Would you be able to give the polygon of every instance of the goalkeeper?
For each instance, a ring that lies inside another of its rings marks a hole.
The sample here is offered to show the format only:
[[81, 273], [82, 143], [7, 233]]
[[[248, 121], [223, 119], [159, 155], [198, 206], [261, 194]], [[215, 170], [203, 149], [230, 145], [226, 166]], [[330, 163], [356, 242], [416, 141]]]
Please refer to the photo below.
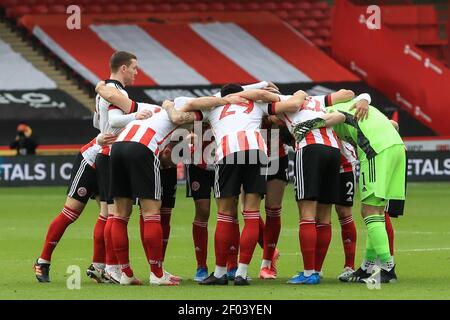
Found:
[[[381, 283], [391, 283], [396, 282], [395, 266], [390, 253], [388, 239], [385, 226], [384, 209], [387, 201], [392, 199], [405, 200], [405, 175], [406, 157], [404, 144], [400, 136], [388, 118], [373, 106], [369, 105], [369, 111], [366, 119], [356, 120], [355, 115], [356, 109], [352, 108], [355, 102], [353, 100], [348, 102], [336, 104], [327, 108], [327, 115], [297, 124], [293, 131], [296, 140], [301, 141], [309, 131], [316, 128], [333, 126], [334, 131], [341, 140], [348, 141], [357, 147], [357, 152], [360, 163], [359, 187], [362, 201], [361, 212], [368, 230], [365, 258], [360, 268], [345, 279], [348, 282], [367, 282], [369, 278], [376, 279], [378, 276]], [[371, 274], [375, 261], [378, 256], [381, 262], [381, 268], [378, 274]], [[370, 96], [365, 94], [365, 100], [370, 101]]]

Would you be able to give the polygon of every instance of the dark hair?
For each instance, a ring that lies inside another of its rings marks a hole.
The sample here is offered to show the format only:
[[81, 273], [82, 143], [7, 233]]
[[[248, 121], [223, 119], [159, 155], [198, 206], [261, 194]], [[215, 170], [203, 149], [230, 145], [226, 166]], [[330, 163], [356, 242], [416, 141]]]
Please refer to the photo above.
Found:
[[244, 90], [242, 86], [238, 84], [234, 83], [224, 85], [221, 89], [221, 97], [225, 97], [226, 95], [235, 93], [240, 92]]
[[122, 51], [117, 51], [111, 56], [110, 61], [110, 69], [112, 73], [113, 73], [117, 72], [122, 65], [126, 65], [127, 67], [131, 64], [131, 60], [133, 59], [137, 60], [137, 58], [135, 55], [128, 52]]

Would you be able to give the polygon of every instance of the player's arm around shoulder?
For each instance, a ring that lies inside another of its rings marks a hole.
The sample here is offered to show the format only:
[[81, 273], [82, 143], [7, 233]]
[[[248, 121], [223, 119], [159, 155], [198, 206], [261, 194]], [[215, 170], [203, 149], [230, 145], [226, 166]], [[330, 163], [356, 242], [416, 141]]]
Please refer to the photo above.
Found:
[[96, 91], [102, 98], [121, 109], [125, 113], [127, 114], [133, 111], [133, 108], [135, 105], [134, 101], [130, 99], [123, 94], [115, 87], [107, 86], [104, 81], [100, 81], [96, 86]]
[[180, 125], [193, 122], [197, 120], [197, 121], [202, 120], [202, 113], [199, 111], [187, 111], [187, 112], [175, 109], [175, 104], [174, 102], [169, 100], [165, 100], [162, 105], [163, 109], [167, 112], [169, 118], [174, 124], [179, 125]]

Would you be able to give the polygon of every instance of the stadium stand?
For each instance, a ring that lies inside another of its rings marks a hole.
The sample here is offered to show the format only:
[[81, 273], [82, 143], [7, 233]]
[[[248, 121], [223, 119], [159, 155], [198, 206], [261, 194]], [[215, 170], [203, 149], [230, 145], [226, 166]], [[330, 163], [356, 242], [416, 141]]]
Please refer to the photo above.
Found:
[[[0, 39], [0, 67], [2, 71], [0, 74], [0, 90], [13, 90], [19, 88], [23, 90], [44, 89], [52, 89], [56, 88], [55, 82], [48, 77], [42, 72], [36, 69], [31, 63], [26, 60], [18, 53], [13, 50], [9, 44]], [[28, 75], [25, 78], [24, 75]]]

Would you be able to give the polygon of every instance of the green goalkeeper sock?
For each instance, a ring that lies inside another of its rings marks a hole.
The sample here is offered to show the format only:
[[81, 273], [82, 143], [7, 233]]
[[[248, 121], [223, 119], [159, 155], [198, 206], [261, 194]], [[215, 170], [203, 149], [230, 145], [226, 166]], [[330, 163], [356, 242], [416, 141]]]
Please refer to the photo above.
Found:
[[375, 262], [376, 258], [377, 258], [377, 254], [371, 243], [370, 238], [371, 237], [367, 236], [366, 243], [366, 250], [365, 259], [366, 261]]
[[[369, 244], [373, 249], [379, 258], [381, 263], [385, 263], [391, 259], [388, 238], [387, 233], [385, 227], [385, 220], [384, 215], [372, 215], [364, 218], [368, 231]], [[367, 248], [366, 253], [367, 255]]]

